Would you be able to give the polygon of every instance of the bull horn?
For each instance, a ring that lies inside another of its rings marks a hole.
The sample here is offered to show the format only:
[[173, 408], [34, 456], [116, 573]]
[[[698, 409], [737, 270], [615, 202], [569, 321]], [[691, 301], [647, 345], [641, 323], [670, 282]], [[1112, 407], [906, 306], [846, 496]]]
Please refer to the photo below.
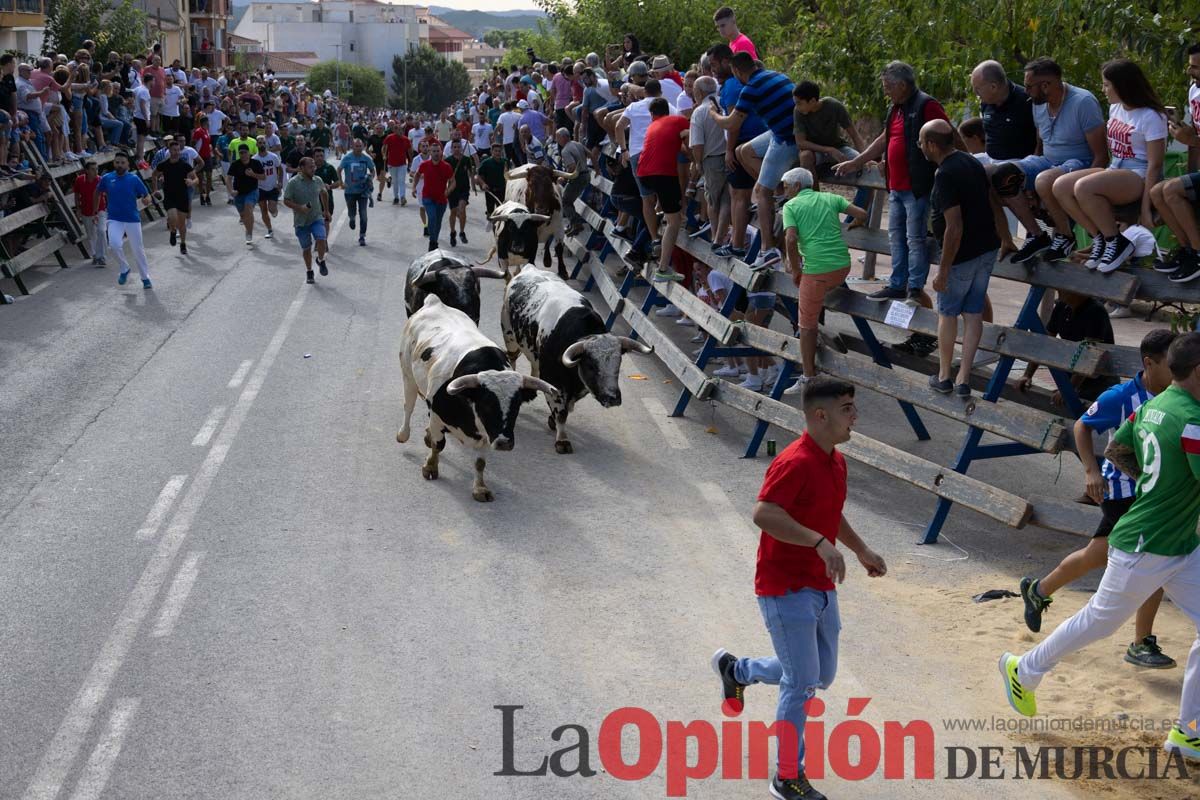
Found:
[[527, 217], [527, 221], [532, 221], [537, 223], [541, 223], [550, 221], [551, 217], [547, 215], [535, 213], [529, 213]]
[[623, 353], [632, 350], [636, 350], [643, 354], [649, 354], [655, 351], [653, 347], [637, 341], [631, 338], [623, 336], [618, 336], [617, 338]]
[[510, 170], [506, 167], [504, 170], [504, 176], [506, 183], [512, 179]]
[[481, 265], [477, 265], [471, 268], [477, 277], [484, 278], [506, 278], [506, 273], [505, 271]]
[[554, 170], [555, 177], [565, 179], [569, 181], [575, 178], [579, 173], [579, 167], [577, 166], [575, 170], [569, 173], [559, 170]]
[[456, 395], [468, 389], [478, 388], [480, 385], [480, 380], [477, 374], [472, 374], [459, 377], [450, 382], [445, 389], [448, 395]]
[[577, 366], [583, 353], [586, 348], [586, 342], [582, 341], [578, 341], [568, 347], [564, 352], [562, 358], [562, 363], [565, 367], [572, 368]]
[[525, 376], [523, 380], [523, 388], [536, 390], [544, 393], [553, 398], [557, 396], [558, 391], [555, 387], [543, 380], [530, 376]]
[[414, 283], [414, 287], [424, 289], [428, 286], [436, 282], [438, 271], [436, 270], [430, 270], [423, 273]]

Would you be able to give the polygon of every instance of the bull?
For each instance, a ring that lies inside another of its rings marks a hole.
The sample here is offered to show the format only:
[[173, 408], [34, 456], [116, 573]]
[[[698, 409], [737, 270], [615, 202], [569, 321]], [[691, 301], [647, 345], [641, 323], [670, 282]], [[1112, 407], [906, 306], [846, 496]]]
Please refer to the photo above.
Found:
[[505, 272], [496, 269], [472, 264], [455, 254], [440, 249], [425, 253], [413, 261], [407, 272], [404, 297], [407, 314], [409, 318], [420, 309], [429, 293], [435, 295], [446, 305], [464, 312], [478, 325], [480, 317], [480, 278], [505, 278]]
[[544, 244], [543, 265], [547, 270], [551, 267], [550, 241], [554, 240], [559, 276], [567, 280], [563, 254], [565, 231], [562, 209], [562, 189], [557, 183], [557, 178], [572, 179], [576, 173], [568, 173], [529, 163], [505, 173], [506, 183], [504, 202], [495, 208], [489, 217], [495, 237], [495, 252], [502, 267], [512, 275], [511, 268], [535, 261], [539, 246]]
[[653, 352], [653, 348], [626, 337], [609, 334], [601, 317], [586, 298], [560, 278], [528, 263], [507, 285], [501, 311], [501, 326], [506, 349], [512, 365], [522, 353], [530, 363], [532, 375], [554, 387], [558, 391], [546, 394], [550, 412], [547, 426], [556, 433], [555, 449], [558, 454], [572, 453], [573, 449], [567, 433], [567, 419], [576, 402], [591, 393], [604, 409], [621, 405], [619, 374], [622, 355], [632, 349], [644, 354]]
[[[473, 450], [512, 451], [515, 441], [515, 425], [520, 407], [541, 392], [553, 397], [557, 390], [545, 381], [510, 370], [506, 352], [484, 336], [466, 313], [445, 304], [433, 294], [427, 296], [421, 308], [407, 320], [402, 335], [400, 358], [404, 382], [404, 421], [395, 438], [400, 444], [409, 441], [410, 421], [418, 395], [425, 399], [431, 415], [424, 441], [430, 452], [420, 472], [426, 480], [437, 480], [439, 455], [444, 448], [446, 432]], [[495, 497], [484, 481], [485, 458], [477, 456], [472, 496], [476, 501], [491, 502]]]

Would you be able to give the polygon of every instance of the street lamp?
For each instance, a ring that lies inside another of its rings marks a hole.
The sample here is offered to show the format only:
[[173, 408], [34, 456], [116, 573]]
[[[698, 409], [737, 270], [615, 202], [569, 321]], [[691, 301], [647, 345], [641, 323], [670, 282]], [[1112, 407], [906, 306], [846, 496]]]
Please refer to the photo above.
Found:
[[341, 91], [340, 78], [340, 51], [343, 45], [340, 43], [336, 43], [332, 45], [336, 50], [337, 52], [335, 63], [335, 95], [340, 98]]

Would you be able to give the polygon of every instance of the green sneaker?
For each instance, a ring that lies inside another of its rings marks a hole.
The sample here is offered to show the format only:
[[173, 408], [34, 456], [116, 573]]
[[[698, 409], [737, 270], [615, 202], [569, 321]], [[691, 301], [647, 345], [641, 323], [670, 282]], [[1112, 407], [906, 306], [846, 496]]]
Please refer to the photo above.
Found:
[[653, 273], [653, 282], [665, 282], [669, 281], [676, 282], [681, 282], [685, 279], [682, 274], [672, 270], [670, 271], [666, 271], [659, 269]]
[[1024, 616], [1026, 624], [1030, 631], [1036, 633], [1040, 631], [1043, 611], [1049, 607], [1052, 602], [1051, 598], [1041, 596], [1038, 592], [1038, 580], [1026, 576], [1020, 583], [1020, 593], [1024, 602], [1025, 608]]
[[999, 669], [1005, 684], [1005, 688], [1008, 700], [1012, 708], [1018, 713], [1031, 718], [1037, 714], [1036, 700], [1034, 691], [1023, 687], [1018, 677], [1017, 666], [1019, 662], [1018, 657], [1006, 651], [999, 660]]
[[1175, 726], [1170, 732], [1164, 746], [1167, 751], [1177, 751], [1187, 758], [1200, 760], [1200, 738], [1190, 736], [1180, 726]]
[[1155, 635], [1150, 635], [1140, 642], [1133, 643], [1127, 649], [1124, 660], [1137, 666], [1152, 669], [1168, 669], [1176, 666], [1176, 661], [1163, 653], [1156, 640]]

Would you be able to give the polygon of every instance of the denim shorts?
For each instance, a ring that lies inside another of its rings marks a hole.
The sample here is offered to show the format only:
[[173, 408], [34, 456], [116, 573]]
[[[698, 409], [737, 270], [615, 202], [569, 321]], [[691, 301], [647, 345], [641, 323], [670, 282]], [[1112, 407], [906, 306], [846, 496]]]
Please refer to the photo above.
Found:
[[324, 241], [327, 237], [326, 227], [323, 219], [318, 219], [307, 225], [303, 226], [298, 226], [294, 229], [302, 250], [307, 250], [311, 248], [314, 238], [319, 241]]
[[941, 316], [955, 317], [961, 314], [981, 314], [984, 308], [989, 280], [996, 261], [997, 249], [952, 266], [946, 290], [937, 294], [937, 311]]
[[768, 130], [757, 136], [749, 142], [754, 153], [762, 159], [757, 184], [774, 191], [778, 186], [784, 174], [796, 164], [798, 157], [798, 149], [795, 142], [779, 142], [772, 131]]
[[1196, 204], [1200, 203], [1200, 172], [1192, 172], [1179, 177], [1184, 190], [1185, 196], [1191, 203]]
[[637, 167], [640, 153], [630, 156], [628, 168], [632, 171], [633, 176], [639, 192], [639, 196], [644, 198], [654, 196], [655, 192], [649, 187], [644, 184], [637, 174]]
[[1108, 170], [1121, 169], [1132, 170], [1144, 179], [1148, 168], [1148, 162], [1146, 159], [1132, 158], [1113, 158], [1107, 168]]
[[257, 204], [260, 196], [257, 189], [247, 193], [239, 193], [234, 199], [235, 206], [239, 212], [246, 206], [253, 206]]
[[1056, 168], [1068, 173], [1091, 167], [1091, 160], [1085, 161], [1078, 159], [1069, 159], [1057, 165], [1047, 157], [1039, 155], [1031, 155], [1026, 157], [1011, 161], [1021, 168], [1026, 177], [1026, 191], [1034, 191], [1036, 176], [1044, 171]]

